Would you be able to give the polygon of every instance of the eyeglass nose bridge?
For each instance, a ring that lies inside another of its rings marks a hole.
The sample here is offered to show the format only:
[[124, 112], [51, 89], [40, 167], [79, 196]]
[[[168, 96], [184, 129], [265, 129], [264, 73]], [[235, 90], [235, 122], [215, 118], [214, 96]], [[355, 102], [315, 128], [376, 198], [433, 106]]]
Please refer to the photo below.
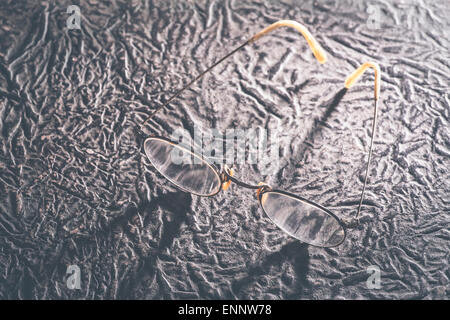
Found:
[[260, 182], [256, 185], [251, 185], [239, 180], [238, 179], [234, 177], [235, 170], [225, 165], [223, 168], [221, 176], [222, 182], [222, 190], [226, 191], [230, 186], [232, 181], [233, 182], [239, 186], [249, 189], [256, 190], [256, 195], [258, 200], [259, 200], [261, 192], [271, 190], [271, 188], [267, 183], [261, 182]]

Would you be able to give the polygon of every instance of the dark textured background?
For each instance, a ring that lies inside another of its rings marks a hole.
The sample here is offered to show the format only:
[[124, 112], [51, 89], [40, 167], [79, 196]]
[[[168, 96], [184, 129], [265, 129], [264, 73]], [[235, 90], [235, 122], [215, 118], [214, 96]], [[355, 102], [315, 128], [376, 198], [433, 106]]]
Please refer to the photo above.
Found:
[[[61, 298], [88, 299], [120, 298], [124, 299], [235, 298], [301, 299], [449, 298], [450, 153], [449, 62], [449, 1], [294, 1], [102, 1], [44, 1], [0, 0], [0, 298], [54, 299]], [[150, 131], [167, 136], [180, 126], [192, 131], [194, 125], [219, 128], [277, 128], [281, 130], [280, 169], [264, 177], [255, 166], [238, 165], [238, 176], [248, 182], [264, 181], [326, 205], [342, 217], [349, 217], [355, 212], [362, 183], [372, 115], [373, 75], [371, 71], [335, 105], [331, 104], [347, 75], [366, 59], [378, 62], [383, 72], [378, 132], [361, 226], [350, 231], [346, 242], [336, 249], [317, 249], [293, 240], [275, 227], [259, 208], [253, 193], [234, 187], [210, 200], [179, 192], [156, 174], [143, 154], [135, 124], [207, 66], [264, 27], [280, 19], [293, 19], [305, 24], [329, 54], [329, 63], [318, 65], [300, 34], [284, 28], [245, 48], [182, 95], [152, 122]], [[66, 29], [67, 7], [71, 4], [79, 4], [82, 13], [81, 30]], [[69, 290], [66, 285], [66, 269], [74, 263], [81, 268], [81, 290]], [[381, 268], [381, 290], [369, 290], [366, 285], [367, 267], [374, 264]], [[381, 9], [381, 28], [372, 28], [369, 4]]]

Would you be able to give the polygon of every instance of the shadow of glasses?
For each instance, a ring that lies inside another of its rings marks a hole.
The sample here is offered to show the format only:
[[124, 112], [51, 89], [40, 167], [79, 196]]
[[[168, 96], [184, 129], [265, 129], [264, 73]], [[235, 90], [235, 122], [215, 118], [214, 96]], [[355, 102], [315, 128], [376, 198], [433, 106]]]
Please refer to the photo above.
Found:
[[304, 243], [294, 241], [284, 245], [279, 251], [271, 253], [265, 257], [259, 262], [248, 267], [248, 271], [246, 276], [232, 282], [230, 296], [225, 298], [234, 299], [249, 299], [250, 297], [246, 295], [246, 289], [250, 288], [263, 276], [269, 274], [272, 268], [277, 268], [281, 269], [284, 263], [290, 263], [294, 272], [294, 276], [289, 278], [282, 274], [280, 281], [286, 286], [292, 289], [286, 296], [281, 296], [282, 293], [280, 288], [279, 298], [286, 299], [297, 299], [301, 298], [305, 289], [308, 289], [309, 285], [306, 278], [306, 275], [309, 269], [309, 260], [308, 245]]

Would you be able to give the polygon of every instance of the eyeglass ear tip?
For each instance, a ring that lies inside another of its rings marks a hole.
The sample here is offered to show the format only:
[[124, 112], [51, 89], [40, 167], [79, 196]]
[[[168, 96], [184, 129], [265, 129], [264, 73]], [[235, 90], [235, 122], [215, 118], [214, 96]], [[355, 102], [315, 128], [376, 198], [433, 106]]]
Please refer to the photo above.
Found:
[[319, 63], [321, 64], [325, 64], [327, 61], [328, 60], [326, 56], [324, 54], [322, 57], [321, 55], [318, 59]]
[[344, 85], [346, 89], [350, 89], [351, 86], [356, 82], [356, 78], [354, 78], [350, 76], [349, 75], [345, 81]]
[[325, 64], [327, 61], [328, 60], [326, 55], [324, 51], [323, 53], [323, 50], [314, 50], [314, 55], [320, 64]]

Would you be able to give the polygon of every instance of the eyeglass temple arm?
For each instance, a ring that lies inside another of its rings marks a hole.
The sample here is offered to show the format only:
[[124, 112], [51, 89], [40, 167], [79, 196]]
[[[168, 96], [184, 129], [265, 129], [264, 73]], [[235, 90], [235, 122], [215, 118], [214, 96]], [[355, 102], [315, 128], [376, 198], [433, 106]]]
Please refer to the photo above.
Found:
[[365, 175], [363, 188], [356, 216], [358, 219], [362, 205], [362, 204], [367, 183], [368, 176], [371, 157], [372, 156], [373, 144], [375, 134], [377, 114], [379, 95], [380, 97], [381, 72], [378, 64], [374, 62], [366, 62], [359, 67], [349, 76], [347, 78], [345, 82], [345, 87], [348, 89], [353, 85], [368, 68], [373, 68], [375, 73], [374, 90], [374, 111], [372, 127], [372, 131], [369, 149], [368, 161], [367, 162]]
[[152, 112], [150, 116], [145, 119], [140, 125], [141, 129], [157, 112], [165, 107], [173, 100], [178, 97], [181, 93], [187, 89], [194, 83], [201, 78], [219, 64], [247, 45], [252, 43], [256, 41], [263, 36], [281, 27], [290, 27], [295, 29], [301, 33], [304, 37], [309, 45], [313, 53], [316, 58], [321, 64], [325, 63], [327, 59], [326, 55], [324, 51], [318, 43], [310, 33], [305, 26], [295, 21], [289, 20], [281, 20], [272, 24], [256, 34], [251, 38], [244, 43], [227, 54], [205, 70], [192, 80], [185, 86], [179, 90], [173, 95], [162, 105]]

